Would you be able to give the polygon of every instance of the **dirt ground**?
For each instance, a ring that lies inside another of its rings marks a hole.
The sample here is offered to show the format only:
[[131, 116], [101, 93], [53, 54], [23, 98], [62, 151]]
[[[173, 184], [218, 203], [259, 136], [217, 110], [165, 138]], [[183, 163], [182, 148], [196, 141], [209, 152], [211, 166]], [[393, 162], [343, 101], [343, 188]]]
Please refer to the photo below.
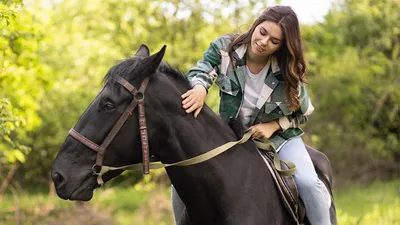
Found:
[[88, 206], [78, 203], [71, 209], [65, 209], [54, 213], [58, 214], [54, 217], [50, 217], [50, 219], [39, 219], [36, 224], [40, 225], [44, 224], [49, 225], [77, 225], [81, 224], [88, 225], [117, 225], [117, 223], [113, 221], [111, 217], [108, 212], [97, 212], [92, 208]]

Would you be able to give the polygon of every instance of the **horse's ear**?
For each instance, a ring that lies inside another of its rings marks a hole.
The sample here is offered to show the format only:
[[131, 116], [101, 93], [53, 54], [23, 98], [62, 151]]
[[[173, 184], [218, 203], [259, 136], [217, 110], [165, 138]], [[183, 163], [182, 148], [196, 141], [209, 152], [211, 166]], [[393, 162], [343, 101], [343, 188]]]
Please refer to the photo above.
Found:
[[148, 57], [150, 55], [150, 51], [149, 49], [146, 45], [142, 44], [139, 48], [139, 49], [135, 54], [135, 56], [139, 56]]
[[149, 71], [145, 71], [149, 74], [151, 74], [155, 72], [158, 68], [160, 64], [161, 63], [165, 53], [166, 47], [166, 45], [164, 45], [160, 51], [151, 56], [146, 59], [147, 69]]

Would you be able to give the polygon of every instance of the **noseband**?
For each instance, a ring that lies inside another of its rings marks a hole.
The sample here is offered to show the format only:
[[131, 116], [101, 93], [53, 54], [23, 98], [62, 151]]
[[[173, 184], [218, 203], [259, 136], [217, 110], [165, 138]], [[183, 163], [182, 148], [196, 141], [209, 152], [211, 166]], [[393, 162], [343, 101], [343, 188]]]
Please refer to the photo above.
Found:
[[72, 128], [69, 132], [69, 136], [70, 135], [77, 140], [91, 149], [97, 152], [96, 163], [93, 165], [92, 170], [94, 175], [99, 175], [103, 165], [104, 154], [107, 148], [121, 128], [126, 121], [132, 114], [133, 110], [138, 106], [139, 116], [140, 134], [141, 138], [142, 150], [143, 170], [143, 174], [149, 174], [149, 150], [147, 129], [146, 122], [144, 104], [144, 93], [149, 82], [149, 78], [145, 78], [141, 85], [139, 89], [137, 89], [133, 86], [126, 80], [119, 76], [115, 80], [131, 93], [133, 97], [131, 102], [113, 127], [100, 146], [96, 144]]

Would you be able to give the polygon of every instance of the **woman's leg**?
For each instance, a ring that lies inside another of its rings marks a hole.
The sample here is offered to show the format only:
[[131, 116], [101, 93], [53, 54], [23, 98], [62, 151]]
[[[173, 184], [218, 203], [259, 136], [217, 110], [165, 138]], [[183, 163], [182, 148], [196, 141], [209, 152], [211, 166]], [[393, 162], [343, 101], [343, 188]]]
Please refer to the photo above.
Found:
[[174, 216], [175, 225], [178, 225], [183, 215], [183, 214], [185, 207], [185, 206], [175, 189], [173, 185], [172, 186], [171, 194], [172, 204]]
[[287, 160], [293, 162], [296, 166], [296, 171], [294, 178], [299, 191], [299, 194], [305, 205], [307, 217], [312, 225], [331, 225], [329, 211], [329, 206], [327, 201], [324, 196], [322, 183], [319, 179], [317, 175], [309, 155], [301, 138], [299, 137], [290, 140], [282, 147], [278, 153], [281, 160]]

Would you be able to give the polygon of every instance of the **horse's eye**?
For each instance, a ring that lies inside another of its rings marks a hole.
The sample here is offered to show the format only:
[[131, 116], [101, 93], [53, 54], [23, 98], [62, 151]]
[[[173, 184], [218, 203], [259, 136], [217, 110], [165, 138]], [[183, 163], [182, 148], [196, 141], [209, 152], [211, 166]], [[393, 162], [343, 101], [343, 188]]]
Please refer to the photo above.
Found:
[[106, 113], [110, 113], [110, 112], [114, 111], [115, 107], [112, 103], [106, 103], [104, 106], [104, 110]]

